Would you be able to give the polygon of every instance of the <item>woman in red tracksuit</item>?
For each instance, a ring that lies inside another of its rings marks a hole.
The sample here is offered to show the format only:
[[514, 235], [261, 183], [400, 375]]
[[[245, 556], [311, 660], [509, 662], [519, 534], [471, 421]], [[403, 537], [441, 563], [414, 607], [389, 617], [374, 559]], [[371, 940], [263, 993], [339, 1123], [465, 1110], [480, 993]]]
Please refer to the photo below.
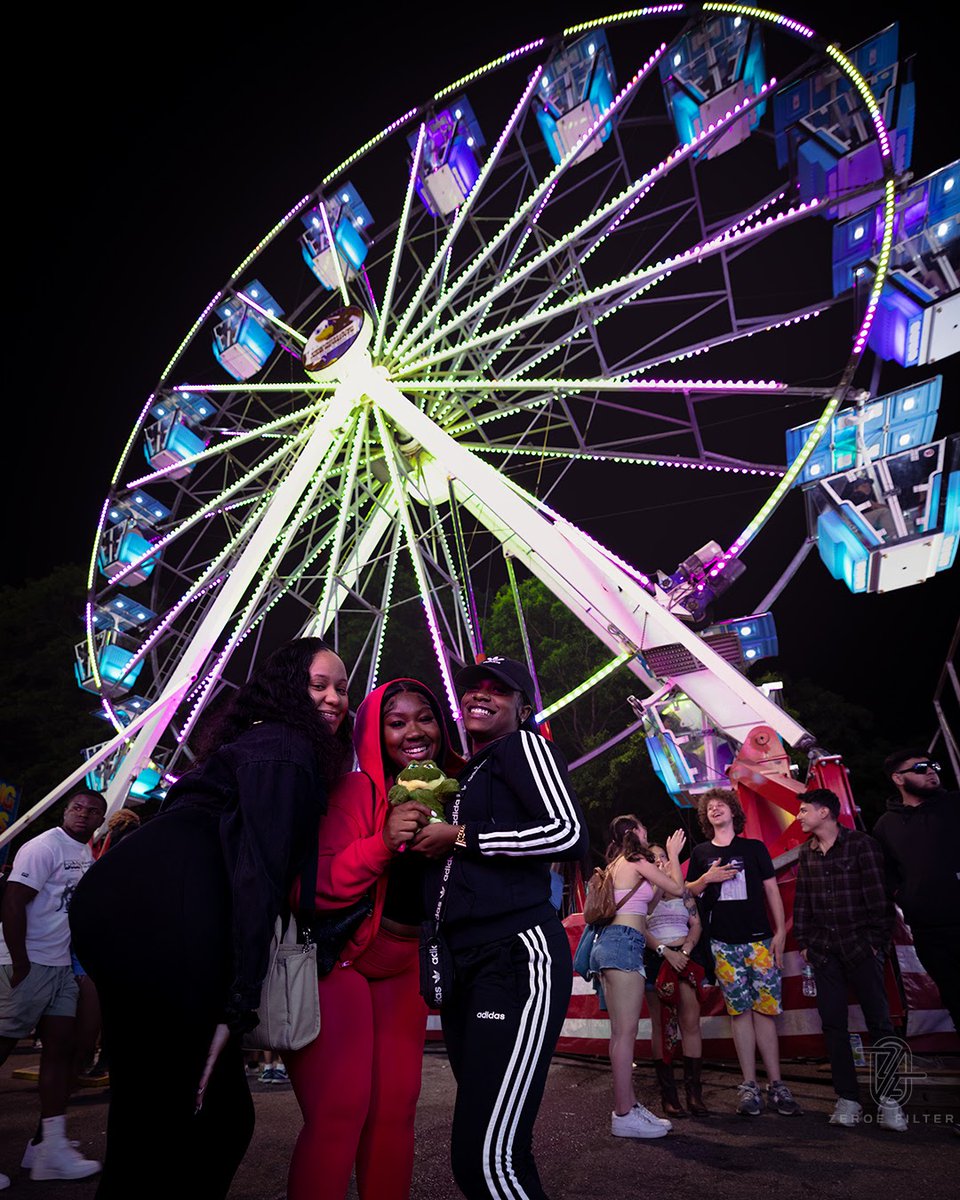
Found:
[[344, 1200], [355, 1165], [360, 1200], [407, 1200], [412, 1179], [415, 1110], [420, 1089], [427, 1009], [419, 993], [418, 934], [423, 916], [423, 857], [403, 851], [430, 815], [428, 808], [411, 800], [392, 807], [386, 797], [397, 771], [413, 762], [431, 759], [452, 775], [463, 763], [449, 748], [439, 702], [422, 683], [402, 678], [377, 688], [360, 706], [356, 716], [355, 743], [360, 770], [343, 777], [332, 792], [327, 814], [320, 826], [316, 908], [321, 911], [349, 905], [372, 888], [373, 911], [348, 944], [333, 971], [319, 980], [321, 1031], [317, 1039], [301, 1051], [284, 1056], [304, 1120], [291, 1162], [287, 1200]]

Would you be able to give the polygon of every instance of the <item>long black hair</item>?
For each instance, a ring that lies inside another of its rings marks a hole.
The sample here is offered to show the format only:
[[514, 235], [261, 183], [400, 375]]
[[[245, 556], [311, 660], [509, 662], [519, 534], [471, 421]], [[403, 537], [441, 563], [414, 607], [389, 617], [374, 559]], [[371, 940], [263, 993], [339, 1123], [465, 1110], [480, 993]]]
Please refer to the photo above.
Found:
[[330, 783], [341, 774], [352, 759], [352, 716], [348, 711], [336, 734], [331, 733], [328, 723], [321, 717], [308, 692], [311, 663], [320, 651], [337, 652], [323, 640], [315, 636], [295, 639], [282, 645], [255, 669], [249, 680], [238, 689], [202, 735], [198, 748], [198, 760], [202, 761], [219, 748], [232, 742], [258, 722], [280, 723], [298, 730], [313, 744], [322, 774]]
[[605, 853], [605, 858], [608, 863], [621, 855], [629, 861], [635, 861], [642, 858], [649, 862], [653, 861], [653, 855], [648, 845], [641, 841], [636, 828], [644, 823], [634, 814], [622, 814], [612, 819], [609, 828], [609, 836], [610, 840]]

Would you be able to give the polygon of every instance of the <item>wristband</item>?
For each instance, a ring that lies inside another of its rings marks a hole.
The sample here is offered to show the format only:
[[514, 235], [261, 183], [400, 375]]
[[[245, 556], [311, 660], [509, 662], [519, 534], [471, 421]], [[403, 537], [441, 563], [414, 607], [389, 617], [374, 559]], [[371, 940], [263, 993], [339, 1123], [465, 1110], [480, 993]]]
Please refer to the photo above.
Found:
[[662, 958], [664, 957], [666, 948], [665, 944], [661, 943], [656, 948], [656, 954]]

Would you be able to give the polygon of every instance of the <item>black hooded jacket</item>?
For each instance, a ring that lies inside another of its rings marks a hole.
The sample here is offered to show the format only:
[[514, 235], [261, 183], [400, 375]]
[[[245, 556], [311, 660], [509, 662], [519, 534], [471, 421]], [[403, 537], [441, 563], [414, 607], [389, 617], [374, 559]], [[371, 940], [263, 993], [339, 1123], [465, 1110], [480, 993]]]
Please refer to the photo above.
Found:
[[905, 806], [898, 795], [888, 801], [887, 810], [876, 823], [872, 834], [882, 847], [891, 894], [902, 910], [907, 924], [924, 927], [960, 924], [960, 793], [941, 790], [933, 793], [919, 805]]
[[[522, 729], [495, 741], [474, 754], [459, 775], [460, 794], [447, 805], [447, 818], [465, 826], [467, 850], [455, 851], [442, 920], [446, 941], [455, 949], [488, 943], [557, 918], [551, 899], [550, 861], [584, 859], [590, 844], [584, 815], [570, 786], [565, 761], [556, 747], [544, 737]], [[428, 886], [428, 914], [434, 914], [440, 883], [440, 869], [435, 868]]]

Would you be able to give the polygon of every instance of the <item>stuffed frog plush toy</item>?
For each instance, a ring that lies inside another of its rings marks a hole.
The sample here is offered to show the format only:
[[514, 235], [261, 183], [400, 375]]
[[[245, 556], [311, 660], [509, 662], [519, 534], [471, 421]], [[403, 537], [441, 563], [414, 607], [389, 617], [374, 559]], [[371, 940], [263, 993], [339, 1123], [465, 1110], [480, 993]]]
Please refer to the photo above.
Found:
[[424, 804], [432, 810], [430, 823], [445, 822], [444, 804], [447, 797], [458, 792], [458, 782], [450, 778], [433, 762], [428, 760], [423, 762], [413, 763], [402, 769], [397, 776], [394, 784], [388, 792], [388, 799], [392, 805], [408, 800], [415, 800]]

